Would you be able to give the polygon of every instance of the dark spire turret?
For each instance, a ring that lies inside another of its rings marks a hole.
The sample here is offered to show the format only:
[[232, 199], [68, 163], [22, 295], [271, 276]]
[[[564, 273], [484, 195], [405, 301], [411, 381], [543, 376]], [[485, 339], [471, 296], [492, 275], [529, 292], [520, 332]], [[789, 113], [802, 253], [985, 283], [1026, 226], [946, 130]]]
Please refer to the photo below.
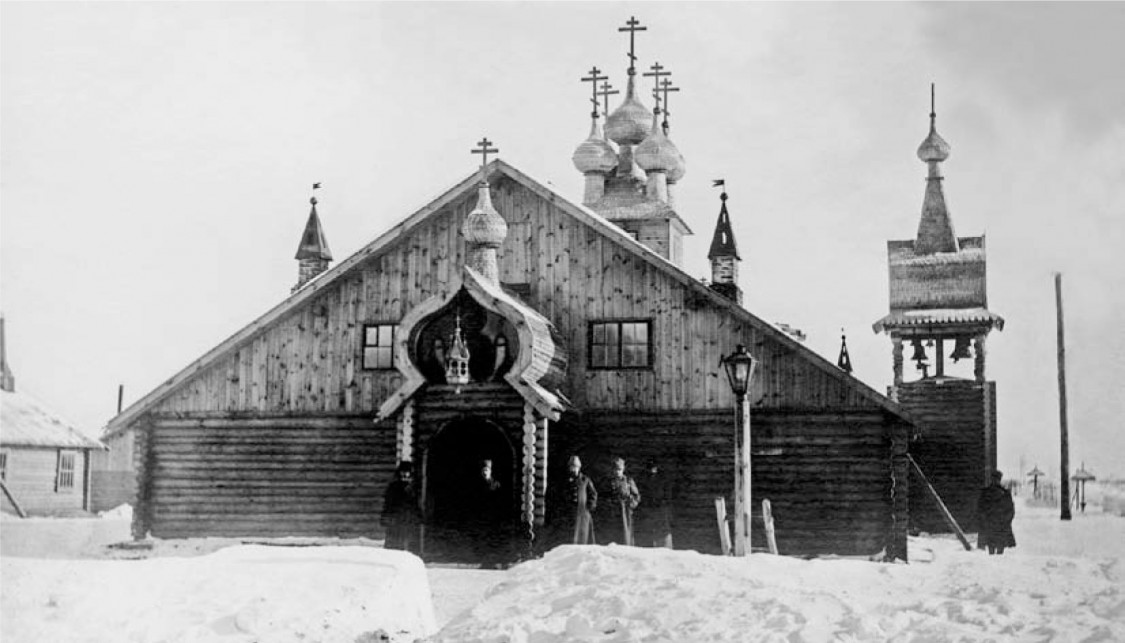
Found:
[[846, 372], [851, 373], [853, 369], [846, 343], [846, 334], [842, 328], [841, 330], [841, 346], [837, 362], [837, 366]]
[[[712, 268], [711, 289], [738, 303], [742, 302], [742, 293], [738, 284], [740, 259], [727, 208], [728, 195], [725, 190], [720, 194], [721, 208], [708, 255]], [[714, 180], [714, 187], [725, 187], [725, 179]]]
[[[328, 269], [329, 263], [333, 260], [316, 207], [319, 200], [313, 195], [310, 199], [311, 210], [295, 257], [299, 264], [299, 276], [297, 284], [291, 289], [294, 293], [315, 277]], [[321, 183], [313, 183], [313, 190], [319, 189]]]

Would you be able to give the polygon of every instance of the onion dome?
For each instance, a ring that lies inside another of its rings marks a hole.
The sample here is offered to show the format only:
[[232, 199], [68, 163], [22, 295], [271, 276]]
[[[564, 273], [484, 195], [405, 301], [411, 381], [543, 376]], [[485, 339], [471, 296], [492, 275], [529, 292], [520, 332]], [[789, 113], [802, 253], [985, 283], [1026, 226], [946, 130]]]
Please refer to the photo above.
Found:
[[650, 131], [649, 120], [650, 111], [635, 97], [634, 78], [631, 74], [628, 79], [625, 101], [613, 113], [608, 116], [605, 127], [606, 134], [614, 141], [620, 145], [634, 145], [640, 143], [646, 138]]
[[605, 140], [600, 123], [596, 117], [593, 118], [589, 137], [579, 145], [572, 156], [572, 160], [577, 170], [583, 174], [594, 173], [608, 174], [616, 168], [618, 163], [617, 153], [609, 142]]
[[663, 171], [668, 175], [674, 170], [679, 170], [679, 175], [683, 176], [683, 164], [682, 156], [677, 148], [665, 135], [662, 128], [658, 122], [658, 115], [654, 113], [652, 127], [648, 136], [634, 151], [634, 157], [638, 165], [646, 171]]
[[488, 184], [485, 180], [478, 185], [478, 202], [476, 208], [466, 217], [462, 227], [462, 233], [467, 244], [486, 247], [498, 248], [507, 236], [508, 227], [504, 219], [495, 209], [492, 204]]
[[936, 115], [932, 112], [930, 116], [931, 121], [931, 125], [929, 134], [919, 147], [917, 153], [920, 160], [927, 163], [944, 161], [948, 158], [951, 149], [949, 145], [936, 131], [935, 123]]

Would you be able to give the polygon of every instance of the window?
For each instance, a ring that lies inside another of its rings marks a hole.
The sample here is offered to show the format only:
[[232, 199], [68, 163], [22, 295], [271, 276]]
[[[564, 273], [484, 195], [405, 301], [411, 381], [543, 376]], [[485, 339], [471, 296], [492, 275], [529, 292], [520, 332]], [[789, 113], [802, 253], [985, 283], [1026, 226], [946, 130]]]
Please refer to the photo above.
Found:
[[633, 321], [591, 322], [589, 326], [589, 355], [588, 364], [591, 369], [641, 369], [650, 368], [652, 364], [651, 321], [646, 320]]
[[394, 344], [397, 327], [395, 324], [377, 324], [365, 326], [363, 353], [363, 369], [394, 369]]
[[0, 481], [6, 481], [7, 479], [8, 457], [8, 453], [5, 449], [5, 451], [0, 451]]
[[65, 489], [72, 489], [74, 486], [76, 453], [72, 452], [59, 451], [58, 466], [56, 485], [56, 491], [61, 491]]

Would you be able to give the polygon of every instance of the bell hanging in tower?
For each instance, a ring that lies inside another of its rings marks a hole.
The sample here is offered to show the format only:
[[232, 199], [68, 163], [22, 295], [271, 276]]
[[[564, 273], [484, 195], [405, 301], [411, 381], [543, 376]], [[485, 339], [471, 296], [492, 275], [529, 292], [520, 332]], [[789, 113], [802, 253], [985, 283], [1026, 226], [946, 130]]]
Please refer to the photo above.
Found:
[[955, 347], [950, 356], [953, 361], [956, 362], [961, 359], [966, 359], [971, 357], [970, 350], [970, 338], [967, 336], [958, 336], [956, 338]]
[[912, 360], [920, 363], [927, 361], [927, 356], [921, 340], [916, 339], [912, 341], [913, 351]]
[[459, 313], [456, 318], [456, 325], [454, 333], [450, 341], [450, 346], [446, 360], [446, 380], [448, 384], [461, 385], [466, 384], [470, 381], [469, 368], [470, 353], [463, 339], [460, 326]]

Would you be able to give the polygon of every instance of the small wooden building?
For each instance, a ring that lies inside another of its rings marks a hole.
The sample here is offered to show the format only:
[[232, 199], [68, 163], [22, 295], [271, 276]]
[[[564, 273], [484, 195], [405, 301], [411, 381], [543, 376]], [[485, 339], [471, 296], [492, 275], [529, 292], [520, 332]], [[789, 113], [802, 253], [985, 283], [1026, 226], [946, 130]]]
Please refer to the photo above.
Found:
[[[1004, 319], [987, 308], [985, 237], [957, 237], [944, 195], [940, 165], [949, 156], [950, 146], [936, 131], [936, 114], [931, 112], [931, 130], [918, 149], [918, 156], [929, 168], [921, 216], [915, 240], [888, 240], [889, 288], [890, 313], [874, 323], [875, 332], [886, 332], [892, 340], [894, 379], [889, 393], [919, 424], [909, 450], [962, 529], [976, 530], [976, 502], [980, 488], [989, 484], [997, 460], [996, 387], [985, 375], [985, 341], [991, 330], [1003, 330]], [[937, 505], [924, 494], [923, 484], [911, 486], [911, 514], [916, 529], [941, 532], [950, 530]], [[904, 348], [908, 344], [921, 377], [910, 381], [904, 374]], [[951, 362], [972, 359], [972, 377], [955, 377], [948, 372]]]
[[481, 458], [492, 459], [494, 476], [508, 492], [508, 518], [539, 543], [548, 524], [550, 489], [563, 474], [568, 454], [579, 454], [597, 483], [615, 455], [625, 456], [636, 470], [644, 458], [656, 457], [672, 480], [675, 544], [710, 552], [719, 550], [714, 498], [733, 495], [735, 400], [719, 361], [742, 343], [759, 361], [751, 391], [753, 498], [772, 500], [780, 552], [906, 556], [908, 420], [899, 406], [742, 306], [738, 255], [724, 193], [711, 247], [712, 279], [709, 286], [682, 270], [682, 237], [692, 232], [674, 197], [686, 166], [663, 123], [638, 98], [631, 67], [624, 102], [602, 122], [595, 111], [589, 136], [572, 155], [586, 180], [581, 205], [503, 161], [493, 160], [333, 267], [315, 201], [297, 254], [299, 282], [287, 298], [121, 413], [107, 426], [110, 435], [133, 435], [137, 478], [135, 536], [300, 535], [378, 535], [383, 492], [399, 460], [413, 460], [420, 475], [429, 550], [459, 533], [458, 498]]
[[[3, 364], [0, 391], [0, 481], [4, 482], [0, 504], [5, 512], [44, 516], [73, 515], [90, 510], [90, 454], [106, 448], [100, 443], [85, 436], [28, 395], [15, 391], [14, 379], [5, 359], [0, 359]], [[0, 319], [0, 346], [3, 342], [2, 319]]]

